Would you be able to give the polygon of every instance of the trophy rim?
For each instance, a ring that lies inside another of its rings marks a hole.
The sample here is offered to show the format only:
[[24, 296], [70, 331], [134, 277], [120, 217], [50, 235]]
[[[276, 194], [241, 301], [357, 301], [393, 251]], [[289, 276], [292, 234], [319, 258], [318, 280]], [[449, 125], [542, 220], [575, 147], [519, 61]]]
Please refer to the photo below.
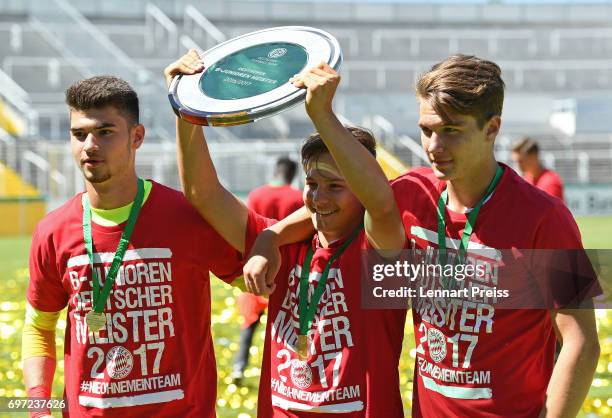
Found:
[[[306, 90], [294, 87], [289, 81], [267, 92], [241, 99], [217, 99], [206, 95], [198, 86], [206, 71], [192, 75], [180, 75], [174, 78], [169, 88], [168, 96], [175, 113], [188, 121], [202, 125], [223, 126], [239, 125], [275, 115], [291, 108], [305, 100]], [[307, 53], [307, 60], [304, 69], [324, 61], [337, 71], [342, 62], [342, 52], [338, 41], [333, 35], [321, 29], [305, 26], [281, 26], [254, 31], [225, 41], [200, 54], [208, 68], [228, 56], [247, 48], [275, 42], [293, 44], [304, 48]]]

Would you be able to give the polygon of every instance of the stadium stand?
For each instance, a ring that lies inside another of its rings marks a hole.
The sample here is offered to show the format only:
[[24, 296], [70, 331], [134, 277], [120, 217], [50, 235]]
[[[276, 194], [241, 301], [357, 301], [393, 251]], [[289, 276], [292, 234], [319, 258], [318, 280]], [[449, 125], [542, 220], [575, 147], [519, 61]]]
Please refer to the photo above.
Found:
[[[183, 0], [130, 1], [114, 0], [5, 0], [0, 2], [0, 70], [23, 92], [20, 106], [6, 102], [28, 122], [28, 132], [14, 152], [20, 154], [14, 170], [46, 173], [47, 184], [38, 188], [57, 201], [80, 188], [65, 149], [68, 122], [63, 100], [63, 90], [75, 79], [102, 72], [119, 74], [135, 85], [143, 103], [143, 121], [147, 129], [147, 143], [139, 159], [142, 173], [178, 187], [173, 154], [173, 117], [166, 99], [161, 73], [163, 68], [191, 45], [205, 49], [227, 38], [271, 26], [308, 25], [323, 28], [337, 36], [343, 48], [342, 83], [336, 104], [338, 113], [375, 131], [386, 149], [407, 165], [424, 164], [417, 142], [417, 108], [411, 88], [416, 76], [436, 61], [454, 53], [472, 53], [495, 60], [502, 67], [507, 85], [504, 127], [496, 147], [500, 159], [509, 161], [511, 143], [527, 133], [540, 141], [544, 160], [570, 184], [609, 183], [612, 176], [612, 152], [609, 120], [594, 120], [591, 131], [568, 135], [551, 127], [549, 120], [556, 100], [579, 97], [609, 97], [612, 90], [612, 4], [436, 4], [317, 2], [285, 1], [207, 0], [205, 4]], [[207, 130], [222, 179], [238, 194], [265, 181], [278, 154], [296, 154], [300, 140], [313, 129], [300, 106], [280, 116], [245, 126]], [[48, 165], [21, 161], [26, 150], [43, 159]], [[0, 87], [0, 97], [10, 96], [5, 87]]]

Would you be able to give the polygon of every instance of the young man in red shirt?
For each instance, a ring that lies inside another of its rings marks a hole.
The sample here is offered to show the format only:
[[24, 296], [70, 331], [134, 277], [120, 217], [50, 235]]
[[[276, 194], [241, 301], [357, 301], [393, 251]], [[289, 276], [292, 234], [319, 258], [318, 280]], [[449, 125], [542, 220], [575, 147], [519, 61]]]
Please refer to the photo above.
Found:
[[539, 158], [539, 147], [537, 143], [530, 138], [526, 137], [512, 147], [512, 159], [516, 162], [526, 181], [551, 195], [564, 201], [564, 186], [561, 177], [554, 171], [543, 166]]
[[[29, 397], [49, 397], [55, 369], [55, 326], [61, 310], [68, 306], [64, 356], [66, 417], [215, 417], [216, 389], [216, 367], [210, 328], [210, 295], [209, 270], [227, 280], [241, 274], [241, 266], [238, 255], [198, 214], [180, 192], [136, 175], [135, 154], [144, 141], [145, 129], [139, 122], [138, 96], [125, 81], [109, 76], [100, 76], [77, 82], [67, 90], [66, 100], [70, 110], [70, 142], [73, 156], [82, 174], [86, 190], [46, 216], [39, 224], [34, 234], [30, 255], [30, 280], [27, 293], [27, 312], [23, 338], [24, 378]], [[47, 416], [49, 410], [34, 415]]]
[[[460, 264], [483, 265], [487, 274], [465, 281], [470, 286], [493, 286], [500, 279], [498, 267], [508, 249], [582, 249], [580, 234], [571, 214], [562, 202], [529, 185], [512, 170], [495, 160], [493, 144], [500, 128], [504, 89], [500, 68], [494, 63], [471, 56], [457, 55], [440, 62], [419, 78], [416, 88], [420, 112], [421, 143], [431, 163], [431, 168], [417, 168], [391, 182], [415, 256], [414, 263], [443, 264], [440, 254], [454, 255]], [[593, 309], [566, 309], [562, 304], [548, 309], [500, 309], [484, 300], [442, 298], [437, 301], [422, 297], [413, 306], [415, 337], [417, 342], [412, 415], [416, 417], [565, 417], [576, 416], [589, 389], [598, 360], [599, 347]], [[289, 242], [300, 237], [292, 232], [308, 217], [298, 212], [275, 225], [258, 239], [254, 252], [258, 254], [248, 262], [244, 271], [253, 288], [269, 292], [278, 266], [277, 239]], [[562, 341], [562, 350], [553, 365], [556, 338]]]
[[[295, 86], [307, 88], [306, 109], [318, 131], [304, 142], [301, 152], [306, 178], [304, 197], [305, 209], [312, 223], [296, 231], [309, 239], [282, 248], [283, 260], [274, 293], [269, 298], [269, 311], [258, 404], [258, 417], [317, 417], [321, 416], [354, 418], [403, 417], [403, 409], [399, 388], [398, 367], [406, 310], [364, 310], [361, 306], [361, 259], [363, 250], [371, 249], [390, 255], [385, 249], [401, 250], [405, 241], [405, 233], [397, 207], [393, 202], [393, 193], [375, 158], [375, 144], [371, 135], [360, 129], [343, 127], [331, 110], [332, 100], [340, 78], [329, 66], [322, 64], [295, 78]], [[247, 254], [256, 236], [274, 222], [251, 211], [220, 184], [205, 142], [202, 128], [178, 119], [177, 132], [180, 171], [186, 196], [204, 217], [239, 251]], [[166, 69], [167, 80], [180, 73], [192, 74], [202, 70], [203, 66], [196, 52], [192, 51]]]

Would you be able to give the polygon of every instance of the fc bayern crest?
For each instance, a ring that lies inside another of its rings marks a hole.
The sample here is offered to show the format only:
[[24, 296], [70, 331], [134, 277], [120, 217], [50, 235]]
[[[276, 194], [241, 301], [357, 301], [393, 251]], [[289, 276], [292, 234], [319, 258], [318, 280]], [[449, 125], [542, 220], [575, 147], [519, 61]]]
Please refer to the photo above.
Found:
[[114, 379], [121, 379], [127, 376], [132, 371], [133, 365], [133, 356], [127, 349], [121, 346], [115, 346], [110, 349], [106, 356], [106, 370], [109, 376]]
[[445, 359], [447, 353], [446, 344], [446, 340], [444, 334], [439, 330], [434, 328], [430, 328], [427, 332], [427, 336], [430, 355], [433, 360], [437, 363]]
[[301, 389], [306, 389], [310, 387], [312, 383], [312, 372], [310, 366], [306, 362], [295, 359], [291, 361], [291, 367], [290, 374], [291, 380], [295, 386]]

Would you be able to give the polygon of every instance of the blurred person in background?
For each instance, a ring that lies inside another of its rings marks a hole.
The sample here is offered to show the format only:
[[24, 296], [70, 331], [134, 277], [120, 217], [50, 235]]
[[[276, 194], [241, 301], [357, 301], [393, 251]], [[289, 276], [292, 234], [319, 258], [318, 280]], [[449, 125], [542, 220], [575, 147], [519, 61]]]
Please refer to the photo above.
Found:
[[[285, 155], [276, 161], [273, 178], [269, 184], [256, 188], [249, 194], [247, 202], [248, 208], [265, 217], [279, 220], [284, 218], [303, 206], [302, 191], [291, 186], [298, 168], [297, 163]], [[245, 292], [239, 295], [237, 299], [237, 305], [240, 313], [244, 319], [240, 334], [240, 348], [233, 365], [232, 378], [234, 383], [240, 385], [244, 376], [244, 371], [247, 366], [254, 333], [269, 301], [264, 297]]]
[[281, 157], [276, 161], [273, 179], [269, 184], [257, 188], [251, 191], [248, 196], [248, 207], [259, 214], [268, 218], [280, 220], [284, 218], [298, 209], [303, 206], [302, 191], [291, 186], [298, 168], [296, 162], [287, 157]]
[[564, 186], [561, 177], [554, 171], [543, 166], [539, 156], [539, 146], [537, 142], [528, 137], [524, 137], [512, 147], [512, 159], [517, 165], [526, 181], [551, 195], [564, 201]]

